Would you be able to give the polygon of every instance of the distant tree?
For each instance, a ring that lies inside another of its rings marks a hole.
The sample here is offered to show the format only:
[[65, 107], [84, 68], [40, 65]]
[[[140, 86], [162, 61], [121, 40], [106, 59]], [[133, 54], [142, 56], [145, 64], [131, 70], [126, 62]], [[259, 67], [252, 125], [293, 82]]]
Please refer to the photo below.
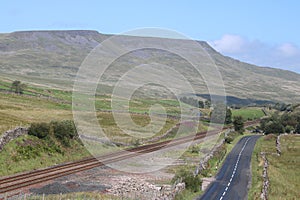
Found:
[[227, 108], [226, 111], [225, 123], [228, 124], [232, 123], [232, 114], [231, 109]]
[[293, 131], [293, 127], [288, 125], [285, 127], [285, 132], [289, 134], [290, 133]]
[[264, 132], [267, 134], [273, 133], [276, 134], [280, 134], [285, 132], [285, 129], [283, 125], [278, 121], [270, 121], [265, 125]]
[[244, 129], [244, 122], [242, 116], [235, 116], [233, 122], [234, 127], [235, 131], [240, 132], [238, 133], [243, 133]]
[[202, 101], [198, 101], [198, 107], [200, 108], [204, 108], [204, 102]]
[[204, 103], [204, 105], [206, 108], [210, 108], [211, 104], [212, 103], [208, 100], [207, 99]]
[[225, 106], [227, 105], [223, 104], [216, 104], [214, 107], [213, 111], [211, 113], [211, 121], [215, 123], [221, 123], [230, 124], [232, 121], [232, 113], [230, 109]]
[[280, 120], [283, 126], [287, 127], [290, 126], [295, 128], [298, 123], [299, 120], [300, 122], [300, 115], [297, 113], [285, 113], [281, 116]]
[[180, 100], [180, 101], [190, 105], [197, 108], [204, 108], [204, 104], [203, 102], [196, 99], [192, 97], [188, 97], [188, 98], [184, 96], [185, 97], [181, 97]]
[[21, 82], [21, 81], [16, 80], [14, 81], [13, 82], [11, 87], [12, 91], [13, 91], [17, 94], [23, 94], [24, 89], [26, 88], [26, 84], [22, 83]]
[[297, 125], [295, 129], [295, 133], [296, 133], [300, 134], [300, 123], [298, 124]]

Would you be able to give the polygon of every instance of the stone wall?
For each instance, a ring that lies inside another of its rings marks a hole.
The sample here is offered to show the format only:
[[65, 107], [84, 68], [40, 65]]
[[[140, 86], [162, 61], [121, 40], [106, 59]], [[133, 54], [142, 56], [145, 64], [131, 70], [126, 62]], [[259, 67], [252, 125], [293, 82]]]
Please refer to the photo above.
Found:
[[201, 173], [202, 170], [206, 169], [207, 165], [208, 165], [208, 161], [212, 158], [213, 158], [214, 155], [223, 144], [224, 144], [225, 140], [224, 139], [222, 140], [213, 147], [212, 151], [210, 151], [207, 155], [206, 153], [205, 157], [200, 160], [199, 164], [196, 168], [194, 174], [196, 175], [200, 173]]
[[28, 133], [28, 129], [27, 128], [19, 127], [18, 128], [11, 130], [6, 131], [0, 138], [0, 151], [2, 151], [2, 150], [7, 143], [16, 138], [22, 135], [24, 135]]
[[267, 200], [268, 198], [268, 190], [269, 186], [268, 171], [268, 161], [266, 155], [266, 153], [265, 152], [261, 152], [261, 155], [264, 163], [263, 172], [263, 184], [261, 194], [261, 196], [260, 196], [262, 200]]

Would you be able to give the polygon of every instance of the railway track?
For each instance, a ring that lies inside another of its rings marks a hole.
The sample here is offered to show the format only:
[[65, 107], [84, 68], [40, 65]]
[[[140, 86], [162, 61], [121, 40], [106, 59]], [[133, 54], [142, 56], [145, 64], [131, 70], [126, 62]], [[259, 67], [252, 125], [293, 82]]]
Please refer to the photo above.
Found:
[[[124, 149], [127, 151], [120, 151], [112, 153], [95, 158], [88, 158], [78, 161], [62, 164], [47, 168], [19, 174], [7, 177], [1, 178], [0, 181], [0, 194], [5, 194], [9, 192], [15, 191], [31, 186], [58, 178], [78, 172], [83, 171], [115, 162], [123, 160], [143, 154], [156, 151], [163, 148], [167, 146], [170, 147], [197, 140], [202, 139], [209, 135], [213, 135], [217, 134], [221, 131], [233, 127], [231, 126], [224, 129], [210, 131], [197, 133], [196, 135], [182, 137], [171, 140], [164, 141], [152, 144], [145, 145], [128, 149]], [[257, 121], [253, 121], [245, 123], [245, 126], [250, 126], [258, 123], [260, 121], [256, 120]]]

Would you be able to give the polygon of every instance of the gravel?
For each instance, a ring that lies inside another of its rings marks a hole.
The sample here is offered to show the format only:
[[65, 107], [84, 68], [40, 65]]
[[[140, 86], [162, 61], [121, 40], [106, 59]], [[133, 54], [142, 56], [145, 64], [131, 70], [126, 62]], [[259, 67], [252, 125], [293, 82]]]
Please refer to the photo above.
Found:
[[62, 194], [74, 192], [78, 192], [95, 191], [104, 191], [108, 189], [109, 189], [109, 187], [104, 185], [98, 184], [88, 184], [77, 182], [71, 182], [73, 181], [69, 182], [63, 183], [56, 182], [46, 185], [40, 188], [36, 188], [30, 189], [30, 192], [36, 194], [43, 194], [47, 195], [52, 194]]

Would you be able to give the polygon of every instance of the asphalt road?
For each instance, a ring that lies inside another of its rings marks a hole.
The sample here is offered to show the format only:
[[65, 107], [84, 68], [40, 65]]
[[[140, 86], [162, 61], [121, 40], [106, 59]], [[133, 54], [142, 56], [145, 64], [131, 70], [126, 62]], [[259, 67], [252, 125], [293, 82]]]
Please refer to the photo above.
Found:
[[218, 174], [216, 176], [216, 181], [212, 182], [205, 192], [201, 197], [197, 198], [197, 200], [234, 200], [247, 199], [248, 190], [248, 186], [250, 182], [251, 178], [251, 173], [250, 169], [251, 161], [251, 157], [255, 144], [257, 140], [260, 136], [245, 136], [239, 141], [228, 155], [224, 162], [224, 163]]

